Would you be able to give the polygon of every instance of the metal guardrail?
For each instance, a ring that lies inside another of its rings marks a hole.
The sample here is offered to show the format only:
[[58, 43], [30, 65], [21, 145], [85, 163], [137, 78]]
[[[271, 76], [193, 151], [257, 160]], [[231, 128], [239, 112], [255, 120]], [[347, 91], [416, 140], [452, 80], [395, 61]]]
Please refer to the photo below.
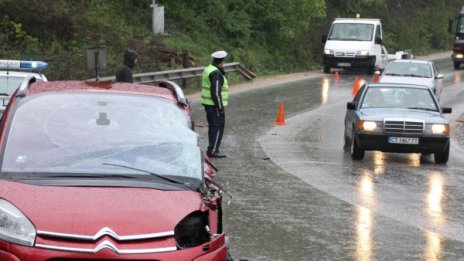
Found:
[[[195, 68], [190, 68], [171, 70], [155, 72], [134, 74], [133, 76], [134, 82], [144, 84], [148, 83], [152, 83], [169, 80], [187, 79], [190, 78], [201, 77], [203, 71], [205, 67], [193, 67]], [[232, 72], [236, 71], [241, 74], [245, 79], [251, 80], [257, 76], [252, 72], [237, 62], [224, 64], [224, 70], [227, 72]], [[100, 77], [100, 81], [105, 82], [115, 82], [115, 76], [111, 76], [109, 77]], [[94, 78], [88, 80], [92, 81], [97, 80]]]

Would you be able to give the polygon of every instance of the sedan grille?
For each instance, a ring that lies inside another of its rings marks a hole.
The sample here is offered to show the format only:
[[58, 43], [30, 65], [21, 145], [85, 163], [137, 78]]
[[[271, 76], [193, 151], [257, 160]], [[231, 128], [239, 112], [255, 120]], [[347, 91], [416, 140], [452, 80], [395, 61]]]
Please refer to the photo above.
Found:
[[408, 120], [406, 121], [402, 120], [385, 120], [384, 124], [385, 128], [385, 133], [392, 134], [422, 134], [424, 131], [424, 122], [422, 121], [414, 121]]

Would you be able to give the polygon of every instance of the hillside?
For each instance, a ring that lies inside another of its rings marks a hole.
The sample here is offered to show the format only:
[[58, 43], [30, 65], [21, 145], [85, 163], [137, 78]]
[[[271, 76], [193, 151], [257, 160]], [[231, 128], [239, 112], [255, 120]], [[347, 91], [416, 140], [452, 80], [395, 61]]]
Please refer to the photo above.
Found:
[[189, 52], [191, 66], [202, 66], [209, 62], [212, 50], [225, 49], [230, 53], [229, 61], [237, 61], [245, 65], [259, 75], [284, 72], [292, 72], [320, 68], [322, 46], [320, 37], [327, 32], [331, 22], [336, 17], [354, 17], [357, 12], [363, 17], [374, 17], [382, 19], [384, 30], [384, 42], [390, 52], [403, 49], [412, 49], [415, 54], [425, 54], [439, 50], [450, 50], [453, 36], [447, 33], [448, 17], [456, 15], [462, 4], [461, 0], [362, 0], [358, 1], [336, 0], [208, 0], [201, 1], [167, 0], [156, 2], [165, 7], [165, 35], [156, 35], [152, 33], [150, 0], [1, 0], [0, 5], [0, 58], [5, 59], [18, 59], [22, 57], [42, 58], [51, 64], [47, 72], [50, 79], [82, 79], [94, 76], [92, 72], [87, 72], [85, 68], [85, 49], [91, 47], [106, 47], [108, 52], [108, 68], [102, 75], [111, 75], [122, 61], [122, 53], [127, 47], [136, 50], [140, 53], [140, 63], [135, 72], [154, 71], [182, 67], [182, 52]]

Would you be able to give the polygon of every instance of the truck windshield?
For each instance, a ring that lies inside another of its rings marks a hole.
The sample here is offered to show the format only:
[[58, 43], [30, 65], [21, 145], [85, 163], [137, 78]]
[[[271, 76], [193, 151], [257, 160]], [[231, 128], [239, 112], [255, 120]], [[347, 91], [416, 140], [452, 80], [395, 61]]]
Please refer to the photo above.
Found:
[[374, 24], [351, 23], [335, 23], [332, 27], [328, 39], [329, 40], [353, 41], [372, 41], [374, 28]]
[[457, 24], [456, 33], [459, 34], [463, 35], [464, 33], [464, 15], [461, 15], [459, 19]]

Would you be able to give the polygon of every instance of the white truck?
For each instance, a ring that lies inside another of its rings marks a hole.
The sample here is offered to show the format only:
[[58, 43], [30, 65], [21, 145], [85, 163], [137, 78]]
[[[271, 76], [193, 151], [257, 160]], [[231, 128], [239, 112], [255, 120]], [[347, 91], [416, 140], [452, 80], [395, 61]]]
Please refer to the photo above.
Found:
[[382, 44], [382, 27], [380, 19], [362, 19], [357, 16], [357, 18], [336, 18], [333, 22], [328, 35], [322, 37], [322, 41], [325, 45], [323, 55], [324, 73], [330, 73], [331, 68], [342, 68], [346, 69], [357, 68], [365, 68], [368, 74], [373, 74], [376, 68], [384, 68], [390, 59], [394, 59], [399, 54], [389, 57], [385, 47]]

